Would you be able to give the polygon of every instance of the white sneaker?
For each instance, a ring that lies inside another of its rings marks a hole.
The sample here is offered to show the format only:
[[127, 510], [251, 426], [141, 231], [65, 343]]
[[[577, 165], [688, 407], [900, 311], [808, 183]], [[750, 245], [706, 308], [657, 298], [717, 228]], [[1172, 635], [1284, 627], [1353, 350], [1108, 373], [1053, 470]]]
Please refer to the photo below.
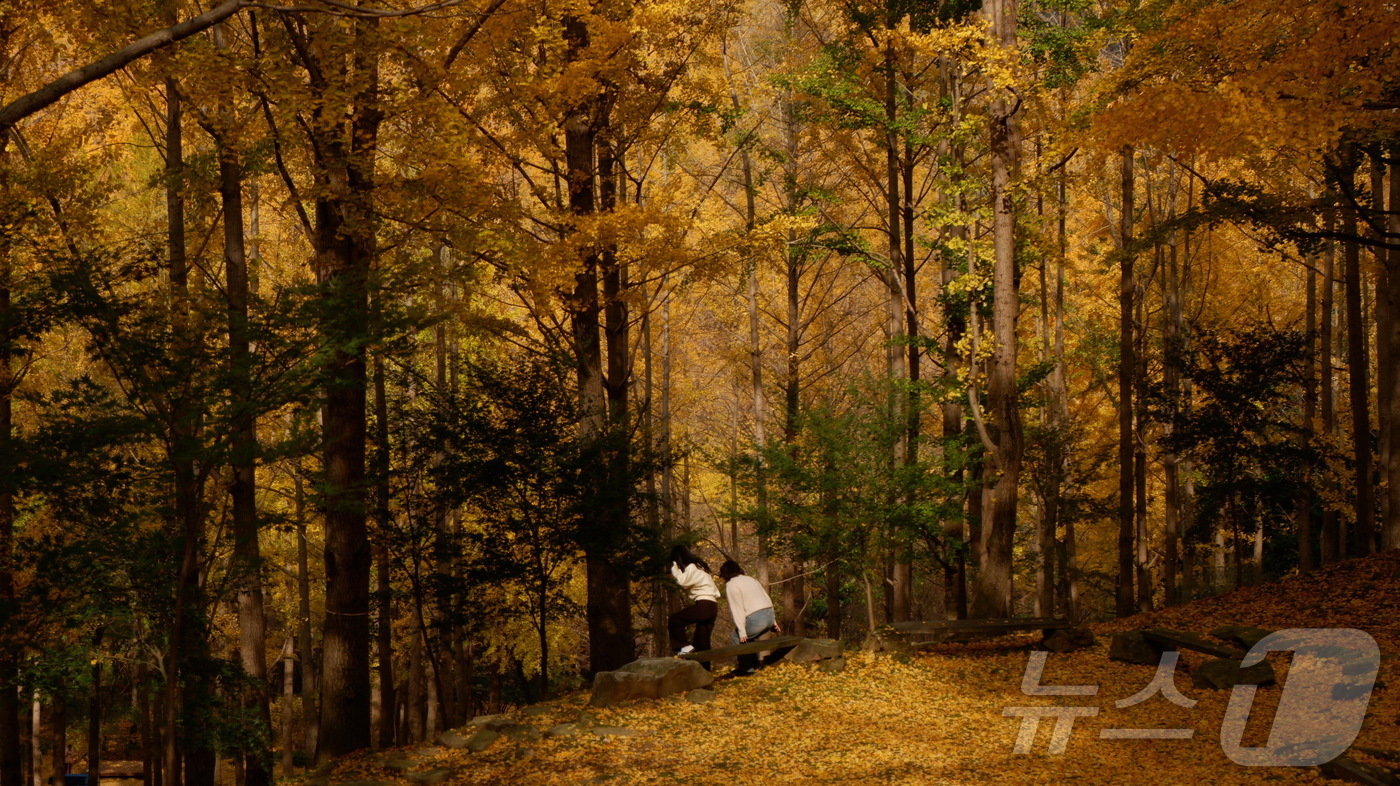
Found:
[[694, 651], [694, 645], [686, 645], [679, 650], [677, 654], [682, 655], [690, 653]]

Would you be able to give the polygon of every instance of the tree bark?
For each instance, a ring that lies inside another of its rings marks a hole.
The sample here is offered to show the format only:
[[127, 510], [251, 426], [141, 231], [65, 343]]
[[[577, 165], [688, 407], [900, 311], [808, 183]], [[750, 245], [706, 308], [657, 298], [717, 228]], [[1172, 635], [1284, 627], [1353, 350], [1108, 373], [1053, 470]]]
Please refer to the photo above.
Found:
[[[237, 583], [240, 636], [240, 662], [249, 683], [244, 692], [243, 702], [263, 731], [251, 739], [269, 740], [271, 728], [265, 648], [266, 625], [262, 581], [262, 568], [256, 500], [256, 459], [258, 450], [249, 330], [249, 285], [242, 197], [242, 168], [239, 153], [219, 139], [220, 191], [223, 211], [231, 414], [230, 457], [232, 480], [230, 489], [232, 526], [234, 537], [234, 576]], [[270, 749], [256, 743], [241, 752], [247, 786], [265, 786], [272, 781]]]
[[[207, 786], [213, 782], [214, 753], [201, 715], [209, 709], [210, 696], [205, 664], [206, 637], [203, 593], [200, 580], [203, 537], [203, 479], [194, 459], [200, 451], [201, 412], [186, 385], [167, 392], [170, 397], [170, 462], [173, 476], [174, 522], [181, 544], [165, 669], [168, 681], [164, 694], [165, 755], [164, 766], [167, 786]], [[183, 137], [183, 109], [177, 80], [166, 78], [165, 184], [170, 321], [178, 355], [189, 359], [189, 268], [186, 249]]]
[[[13, 397], [15, 386], [11, 362], [12, 352], [10, 328], [12, 316], [11, 271], [10, 257], [5, 249], [0, 249], [0, 461], [6, 465], [0, 473], [0, 602], [9, 607], [16, 600], [14, 542], [15, 504], [12, 467]], [[0, 641], [0, 782], [22, 784], [22, 762], [19, 687], [19, 663], [17, 643], [7, 640], [11, 631], [7, 631], [6, 640]], [[0, 136], [0, 153], [4, 152], [4, 136]]]
[[[1182, 391], [1180, 362], [1182, 349], [1182, 267], [1177, 243], [1173, 242], [1168, 251], [1163, 283], [1165, 306], [1163, 318], [1163, 380], [1170, 414], [1167, 427], [1169, 434], [1175, 415], [1178, 411]], [[1169, 605], [1177, 604], [1180, 565], [1181, 503], [1181, 485], [1179, 459], [1174, 451], [1164, 450], [1162, 454], [1164, 481], [1164, 554], [1163, 578], [1164, 604]], [[1186, 236], [1187, 250], [1189, 255], [1189, 232]]]
[[[1317, 294], [1318, 276], [1315, 268], [1317, 259], [1313, 258], [1306, 272], [1305, 327], [1308, 350], [1304, 359], [1305, 365], [1303, 383], [1303, 420], [1298, 438], [1299, 447], [1305, 450], [1312, 444], [1317, 413]], [[1311, 484], [1300, 484], [1295, 521], [1299, 552], [1299, 568], [1303, 571], [1310, 571], [1318, 567], [1315, 540], [1313, 509], [1315, 498]]]
[[[613, 552], [625, 528], [625, 521], [612, 518], [626, 503], [628, 493], [611, 477], [615, 466], [609, 459], [609, 413], [600, 334], [602, 305], [599, 300], [599, 249], [588, 249], [581, 258], [569, 306], [580, 410], [580, 439], [595, 456], [587, 463], [583, 528], [587, 592], [586, 615], [589, 634], [590, 672], [614, 670], [634, 658], [630, 603], [630, 578], [613, 560]], [[598, 213], [596, 199], [598, 173], [595, 163], [599, 116], [599, 96], [587, 96], [569, 109], [563, 124], [570, 210], [577, 218]], [[570, 15], [564, 22], [568, 62], [577, 62], [589, 45], [589, 29], [584, 19]]]
[[[306, 497], [301, 469], [296, 467], [294, 479], [294, 521], [297, 531], [297, 570], [296, 575], [298, 606], [296, 631], [298, 659], [301, 670], [301, 714], [305, 727], [305, 748], [308, 753], [316, 751], [318, 731], [317, 697], [319, 693], [317, 661], [314, 652], [311, 622], [308, 523], [306, 517]], [[294, 417], [294, 430], [298, 418]]]
[[[1400, 373], [1395, 366], [1397, 354], [1400, 350], [1400, 249], [1389, 249], [1378, 282], [1377, 306], [1384, 308], [1387, 318], [1384, 326], [1379, 329], [1377, 343], [1389, 348], [1378, 372], [1379, 384], [1378, 405], [1386, 414], [1382, 438], [1382, 457], [1381, 472], [1386, 491], [1383, 507], [1381, 542], [1384, 549], [1400, 548]], [[1400, 144], [1392, 144], [1389, 149], [1387, 204], [1388, 214], [1386, 224], [1392, 243], [1400, 236], [1400, 173], [1397, 169], [1397, 161], [1400, 157]]]
[[[1334, 359], [1335, 331], [1334, 301], [1335, 297], [1335, 242], [1329, 242], [1325, 255], [1322, 281], [1319, 342], [1320, 348], [1319, 370], [1320, 405], [1323, 433], [1330, 443], [1336, 436], [1335, 388], [1333, 367]], [[1320, 548], [1321, 564], [1331, 564], [1344, 556], [1338, 549], [1341, 525], [1339, 513], [1330, 505], [1325, 505], [1322, 514]], [[1329, 233], [1333, 230], [1335, 222], [1334, 211], [1328, 210], [1325, 221], [1326, 229]]]
[[[901, 345], [905, 347], [908, 357], [905, 371], [917, 375], [917, 349], [908, 326], [918, 326], [906, 288], [913, 284], [912, 261], [905, 259], [902, 225], [904, 216], [902, 199], [903, 181], [899, 149], [896, 53], [892, 39], [885, 44], [884, 85], [886, 176], [886, 228], [889, 265], [885, 273], [888, 292], [888, 319], [887, 370], [890, 388], [888, 404], [891, 422], [897, 422], [901, 407], [897, 393], [901, 369]], [[901, 553], [904, 537], [898, 516], [891, 516], [891, 543], [894, 550], [888, 612], [891, 621], [908, 620], [911, 594], [909, 559]], [[904, 438], [905, 466], [917, 461], [917, 410], [907, 410]], [[889, 4], [886, 27], [892, 31], [900, 20], [894, 17], [894, 4]], [[894, 443], [889, 463], [892, 479], [900, 445]], [[892, 483], [891, 490], [906, 505], [909, 492], [901, 493]], [[916, 397], [902, 403], [916, 403]], [[890, 499], [892, 514], [895, 500]], [[913, 390], [911, 377], [909, 391]]]
[[377, 643], [379, 707], [380, 714], [378, 743], [381, 748], [394, 747], [395, 740], [396, 701], [393, 662], [393, 598], [390, 571], [391, 486], [390, 481], [391, 465], [386, 384], [383, 359], [378, 354], [373, 359], [375, 420], [376, 424], [374, 473], [376, 492], [375, 496], [376, 556], [378, 619]]
[[90, 63], [68, 72], [38, 89], [20, 97], [0, 108], [0, 138], [6, 138], [15, 123], [55, 103], [69, 93], [85, 85], [114, 73], [132, 62], [160, 49], [208, 29], [249, 5], [249, 0], [227, 0], [211, 10], [183, 22], [175, 22], [172, 18], [168, 27], [149, 34], [116, 51]]
[[370, 41], [376, 20], [363, 18], [353, 21], [354, 53], [350, 59], [360, 84], [348, 107], [329, 102], [317, 105], [311, 129], [328, 129], [315, 141], [322, 152], [317, 177], [324, 180], [315, 203], [315, 239], [317, 278], [324, 305], [320, 331], [329, 347], [325, 370], [322, 428], [324, 478], [326, 606], [320, 675], [320, 719], [315, 760], [319, 763], [371, 746], [371, 687], [369, 657], [370, 578], [372, 557], [367, 523], [366, 486], [366, 346], [368, 342], [369, 278], [376, 250], [373, 198], [379, 123], [377, 45]]
[[67, 706], [62, 696], [53, 696], [50, 704], [49, 721], [49, 734], [50, 742], [48, 770], [49, 774], [48, 784], [62, 784], [68, 771], [67, 744]]
[[104, 632], [100, 626], [93, 639], [94, 652], [90, 670], [91, 680], [90, 703], [88, 709], [88, 728], [86, 750], [88, 782], [91, 786], [100, 786], [103, 707], [102, 702], [102, 681], [101, 648]]
[[[1352, 533], [1351, 549], [1353, 556], [1363, 556], [1374, 551], [1375, 528], [1372, 477], [1372, 463], [1368, 371], [1369, 359], [1366, 347], [1368, 326], [1362, 320], [1362, 293], [1363, 283], [1360, 262], [1360, 243], [1349, 239], [1344, 244], [1346, 272], [1345, 292], [1346, 306], [1349, 386], [1356, 489], [1355, 503], [1356, 521]], [[1355, 209], [1348, 207], [1343, 212], [1343, 234], [1353, 237], [1357, 232], [1357, 218]]]
[[1134, 193], [1133, 149], [1126, 146], [1122, 152], [1121, 181], [1120, 248], [1121, 254], [1119, 300], [1119, 407], [1118, 420], [1119, 429], [1118, 572], [1116, 587], [1116, 611], [1119, 616], [1126, 616], [1136, 612], [1136, 598], [1134, 594], [1135, 475], [1133, 413], [1133, 382], [1136, 365], [1133, 324], [1135, 286], [1134, 255], [1131, 249], [1133, 229]]
[[[1017, 323], [1019, 304], [1015, 259], [1014, 209], [1010, 185], [1019, 165], [1019, 140], [1014, 116], [1015, 108], [1006, 96], [997, 98], [991, 117], [990, 149], [992, 184], [994, 254], [992, 326], [996, 341], [989, 378], [988, 401], [995, 426], [995, 456], [997, 473], [983, 513], [984, 524], [979, 543], [982, 557], [975, 599], [975, 615], [985, 617], [1010, 617], [1012, 608], [1012, 550], [1017, 520], [1018, 490], [1024, 444], [1016, 388]], [[1005, 49], [1015, 49], [1017, 0], [991, 0], [985, 7], [1000, 46]]]

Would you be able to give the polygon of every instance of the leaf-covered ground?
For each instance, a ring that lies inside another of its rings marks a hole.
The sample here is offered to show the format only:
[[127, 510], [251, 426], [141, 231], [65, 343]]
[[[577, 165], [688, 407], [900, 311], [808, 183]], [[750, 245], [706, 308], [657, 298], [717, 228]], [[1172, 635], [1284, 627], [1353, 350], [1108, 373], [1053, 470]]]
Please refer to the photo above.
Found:
[[[1043, 679], [1045, 685], [1099, 685], [1093, 696], [1026, 696], [1020, 693], [1031, 637], [946, 646], [908, 658], [854, 653], [843, 673], [827, 674], [806, 666], [778, 665], [747, 679], [720, 679], [712, 702], [695, 703], [679, 698], [586, 712], [588, 722], [633, 730], [632, 736], [601, 736], [587, 731], [571, 736], [520, 742], [503, 737], [482, 753], [433, 747], [364, 755], [341, 762], [329, 779], [411, 783], [432, 772], [452, 783], [599, 783], [654, 784], [689, 783], [1212, 784], [1322, 782], [1316, 768], [1246, 768], [1231, 763], [1220, 748], [1220, 725], [1230, 693], [1193, 689], [1188, 671], [1207, 657], [1184, 651], [1174, 684], [1197, 705], [1184, 709], [1159, 695], [1126, 709], [1114, 705], [1150, 683], [1154, 667], [1116, 663], [1106, 657], [1111, 632], [1150, 625], [1205, 632], [1224, 623], [1271, 627], [1357, 627], [1370, 633], [1382, 647], [1381, 674], [1358, 745], [1400, 751], [1400, 679], [1395, 656], [1400, 653], [1400, 554], [1392, 553], [1339, 565], [1315, 575], [1242, 590], [1221, 597], [1094, 626], [1098, 645], [1073, 654], [1050, 654]], [[1077, 719], [1063, 755], [1047, 754], [1051, 721], [1042, 722], [1032, 754], [1012, 753], [1021, 719], [1002, 714], [1007, 706], [1097, 706], [1098, 716]], [[516, 713], [517, 721], [541, 729], [579, 720], [588, 696], [581, 692]], [[1244, 744], [1263, 745], [1281, 689], [1270, 686], [1259, 691]], [[1192, 728], [1190, 740], [1100, 740], [1105, 728]], [[1270, 656], [1283, 680], [1288, 663]], [[384, 765], [397, 759], [399, 771]]]

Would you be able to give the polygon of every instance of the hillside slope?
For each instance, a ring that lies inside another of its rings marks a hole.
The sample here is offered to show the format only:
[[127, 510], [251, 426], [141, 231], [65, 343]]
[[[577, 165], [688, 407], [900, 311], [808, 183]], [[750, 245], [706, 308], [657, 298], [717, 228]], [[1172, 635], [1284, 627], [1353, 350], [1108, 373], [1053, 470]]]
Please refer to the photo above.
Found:
[[[1221, 750], [1219, 729], [1230, 693], [1193, 688], [1187, 672], [1206, 657], [1183, 652], [1174, 684], [1197, 705], [1184, 709], [1159, 695], [1125, 709], [1114, 705], [1149, 684], [1155, 669], [1107, 659], [1108, 638], [1113, 631], [1155, 625], [1205, 632], [1218, 625], [1236, 623], [1266, 627], [1356, 627], [1371, 633], [1383, 650], [1381, 673], [1358, 744], [1400, 751], [1400, 707], [1396, 658], [1400, 651], [1400, 552], [1340, 564], [1319, 573], [1094, 626], [1099, 644], [1078, 653], [1048, 656], [1043, 685], [1099, 685], [1097, 695], [1024, 696], [1020, 688], [1028, 657], [1029, 637], [944, 647], [910, 658], [854, 654], [845, 672], [829, 675], [804, 666], [780, 665], [746, 679], [720, 680], [714, 699], [703, 704], [677, 699], [585, 712], [586, 723], [627, 730], [607, 737], [587, 730], [566, 737], [520, 740], [503, 737], [479, 754], [433, 746], [356, 757], [340, 763], [325, 779], [336, 781], [491, 783], [755, 783], [1146, 784], [1179, 783], [1218, 784], [1322, 782], [1316, 768], [1244, 768], [1230, 762]], [[1032, 754], [1013, 754], [1021, 719], [1004, 715], [1007, 706], [1097, 707], [1095, 716], [1076, 719], [1063, 755], [1046, 753], [1052, 720], [1042, 721]], [[519, 721], [540, 730], [579, 720], [588, 695], [575, 694], [517, 713]], [[1260, 689], [1244, 744], [1263, 745], [1281, 688]], [[1193, 728], [1188, 740], [1099, 739], [1102, 728]], [[1283, 680], [1288, 660], [1271, 656]]]

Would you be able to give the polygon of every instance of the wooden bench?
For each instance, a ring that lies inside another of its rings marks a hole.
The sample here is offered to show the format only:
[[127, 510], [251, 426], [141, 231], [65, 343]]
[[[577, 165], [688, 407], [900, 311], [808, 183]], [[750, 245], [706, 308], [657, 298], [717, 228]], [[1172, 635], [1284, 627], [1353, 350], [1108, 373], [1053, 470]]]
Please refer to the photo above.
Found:
[[678, 656], [683, 659], [699, 661], [709, 661], [749, 654], [755, 654], [770, 650], [773, 652], [764, 660], [764, 665], [772, 664], [784, 657], [804, 639], [798, 636], [778, 636], [768, 639], [762, 639], [729, 646], [688, 653]]
[[1041, 631], [1043, 635], [1048, 635], [1054, 631], [1073, 627], [1069, 620], [1058, 618], [1026, 618], [1018, 619], [949, 620], [898, 622], [890, 624], [888, 628], [897, 634], [910, 639], [916, 636], [929, 638], [917, 643], [922, 646], [954, 641], [967, 641], [975, 638], [996, 636], [1019, 631]]

